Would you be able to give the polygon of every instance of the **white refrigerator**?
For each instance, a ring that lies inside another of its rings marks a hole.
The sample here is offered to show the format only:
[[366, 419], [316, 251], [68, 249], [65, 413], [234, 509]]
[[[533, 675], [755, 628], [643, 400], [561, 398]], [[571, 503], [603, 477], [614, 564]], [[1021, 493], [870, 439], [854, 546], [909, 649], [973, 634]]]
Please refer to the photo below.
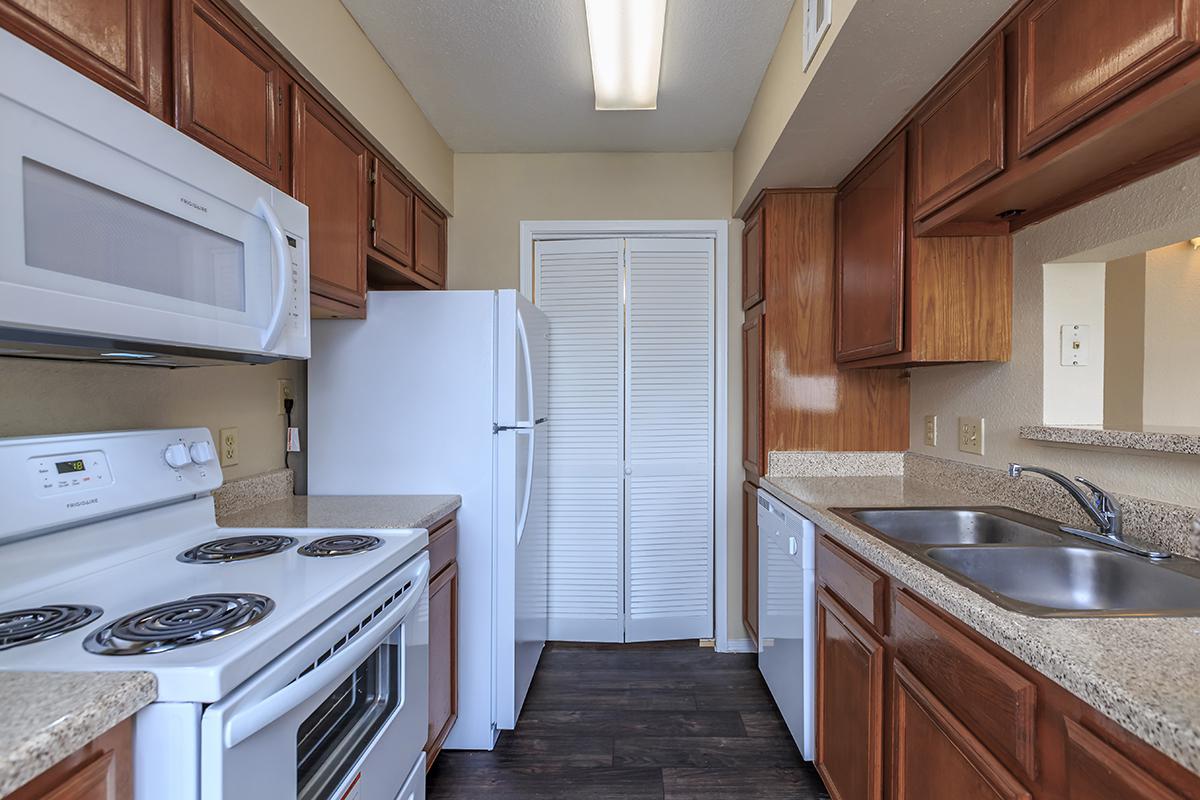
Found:
[[308, 366], [309, 416], [308, 490], [313, 495], [461, 494], [459, 522], [458, 718], [444, 746], [455, 749], [492, 749], [500, 729], [513, 729], [546, 641], [548, 596], [546, 470], [548, 320], [542, 312], [515, 291], [369, 292], [367, 320], [313, 321], [312, 356]]

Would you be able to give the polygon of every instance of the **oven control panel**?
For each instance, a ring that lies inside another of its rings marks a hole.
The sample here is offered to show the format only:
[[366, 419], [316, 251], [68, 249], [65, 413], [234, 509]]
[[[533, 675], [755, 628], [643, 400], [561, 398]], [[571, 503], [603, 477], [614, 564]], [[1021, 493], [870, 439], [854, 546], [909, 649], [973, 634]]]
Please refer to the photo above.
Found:
[[97, 489], [112, 484], [112, 476], [104, 451], [92, 450], [84, 452], [70, 452], [51, 456], [35, 457], [29, 460], [29, 468], [33, 471], [36, 484], [41, 494], [48, 495]]
[[142, 508], [207, 495], [220, 486], [223, 478], [210, 431], [204, 428], [106, 432], [38, 437], [0, 439], [0, 534], [0, 542]]

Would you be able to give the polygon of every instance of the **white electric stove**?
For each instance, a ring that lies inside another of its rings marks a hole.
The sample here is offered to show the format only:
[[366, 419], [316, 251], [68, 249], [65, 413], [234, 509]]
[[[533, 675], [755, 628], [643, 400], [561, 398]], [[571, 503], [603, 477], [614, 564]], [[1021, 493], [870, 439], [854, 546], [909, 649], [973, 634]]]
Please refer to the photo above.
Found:
[[406, 800], [424, 798], [424, 744], [427, 731], [428, 644], [426, 531], [218, 529], [211, 492], [222, 480], [209, 432], [198, 428], [0, 440], [0, 671], [148, 671], [158, 680], [158, 699], [135, 718], [135, 797], [139, 800]]

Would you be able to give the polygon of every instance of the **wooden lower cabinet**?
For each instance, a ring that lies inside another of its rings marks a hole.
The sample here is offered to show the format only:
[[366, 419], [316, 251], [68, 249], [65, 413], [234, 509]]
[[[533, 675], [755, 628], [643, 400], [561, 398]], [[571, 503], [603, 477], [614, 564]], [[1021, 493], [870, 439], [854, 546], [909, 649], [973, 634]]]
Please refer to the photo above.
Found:
[[816, 767], [834, 800], [877, 800], [883, 795], [884, 644], [862, 625], [826, 589], [819, 589], [817, 599], [817, 703], [816, 707], [817, 745]]
[[4, 798], [7, 800], [133, 800], [132, 757], [133, 720], [129, 719], [111, 729]]
[[[1200, 777], [1139, 739], [1051, 680], [865, 561], [826, 533], [820, 532], [821, 545], [830, 540], [840, 549], [817, 549], [817, 695], [816, 699], [817, 767], [833, 800], [876, 800], [886, 794], [889, 800], [1174, 800], [1200, 797]], [[843, 561], [883, 580], [887, 607], [881, 619], [869, 620], [874, 607], [858, 569], [847, 569]], [[822, 551], [840, 558], [822, 558]]]
[[457, 718], [458, 706], [458, 625], [459, 603], [458, 569], [456, 560], [457, 528], [456, 521], [452, 518], [434, 527], [430, 535], [429, 549], [433, 574], [429, 586], [429, 721], [426, 747], [427, 769], [432, 766]]
[[752, 482], [746, 480], [743, 484], [742, 547], [742, 590], [743, 622], [753, 642], [757, 645], [759, 638], [759, 537], [757, 519], [757, 486]]
[[892, 800], [1029, 800], [1030, 794], [985, 747], [898, 659], [893, 665]]

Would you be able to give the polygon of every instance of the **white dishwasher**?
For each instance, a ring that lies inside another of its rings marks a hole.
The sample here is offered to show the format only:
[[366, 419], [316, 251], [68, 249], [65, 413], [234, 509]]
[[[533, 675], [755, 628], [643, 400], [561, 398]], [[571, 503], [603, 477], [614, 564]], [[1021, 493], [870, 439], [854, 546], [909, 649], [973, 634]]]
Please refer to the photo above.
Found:
[[815, 759], [815, 529], [813, 524], [763, 489], [759, 489], [757, 518], [759, 531], [759, 668], [795, 742], [806, 760]]

